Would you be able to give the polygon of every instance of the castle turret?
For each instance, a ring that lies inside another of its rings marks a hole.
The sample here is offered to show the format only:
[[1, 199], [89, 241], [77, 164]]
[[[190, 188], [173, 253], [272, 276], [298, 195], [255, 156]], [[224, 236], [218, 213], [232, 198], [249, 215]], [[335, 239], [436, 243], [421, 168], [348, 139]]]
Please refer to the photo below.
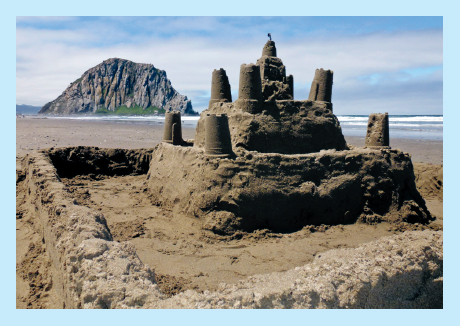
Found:
[[277, 56], [276, 51], [275, 42], [270, 40], [269, 42], [268, 40], [264, 47], [262, 52], [262, 56], [266, 56], [275, 57]]
[[166, 112], [165, 115], [164, 133], [163, 138], [163, 142], [170, 143], [174, 145], [181, 145], [183, 141], [182, 137], [181, 122], [181, 116], [180, 112], [177, 111], [173, 112]]
[[209, 104], [209, 108], [213, 104], [217, 102], [232, 102], [231, 89], [228, 78], [224, 69], [220, 68], [219, 70], [214, 70], [212, 74], [211, 97]]
[[277, 57], [275, 42], [270, 40], [265, 45], [262, 52], [262, 57], [257, 60], [257, 65], [259, 65], [262, 82], [262, 87], [263, 97], [265, 101], [282, 100], [293, 100], [293, 78], [291, 75], [286, 78], [286, 69], [281, 59]]
[[389, 118], [388, 113], [382, 114], [378, 113], [374, 113], [369, 116], [367, 132], [365, 142], [365, 146], [374, 147], [385, 147], [389, 146]]
[[262, 88], [260, 70], [260, 66], [253, 64], [242, 64], [240, 69], [239, 88], [238, 99], [235, 103], [237, 107], [244, 111], [251, 113], [255, 113], [259, 112], [263, 101], [262, 92]]
[[232, 148], [230, 132], [228, 123], [228, 119], [226, 114], [207, 114], [205, 121], [205, 154], [209, 156], [229, 157], [233, 153]]
[[321, 68], [322, 69], [316, 69], [314, 79], [312, 83], [310, 92], [308, 100], [315, 101], [322, 101], [331, 102], [332, 93], [333, 75], [333, 71], [329, 70], [325, 70]]

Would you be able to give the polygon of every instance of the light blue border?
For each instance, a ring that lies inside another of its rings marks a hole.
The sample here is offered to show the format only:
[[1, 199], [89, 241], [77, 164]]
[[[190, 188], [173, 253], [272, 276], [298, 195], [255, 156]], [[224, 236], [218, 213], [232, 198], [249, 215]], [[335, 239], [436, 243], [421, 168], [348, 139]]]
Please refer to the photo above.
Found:
[[[1, 299], [2, 318], [7, 324], [80, 325], [93, 324], [116, 325], [148, 324], [185, 325], [227, 325], [246, 324], [259, 325], [308, 324], [317, 323], [323, 325], [337, 324], [344, 325], [432, 324], [436, 323], [448, 325], [458, 319], [454, 312], [458, 290], [457, 274], [458, 238], [455, 233], [458, 223], [454, 206], [455, 186], [459, 180], [454, 170], [456, 141], [458, 126], [458, 106], [453, 95], [458, 93], [458, 52], [459, 11], [452, 1], [388, 1], [380, 2], [335, 0], [310, 3], [302, 1], [259, 1], [255, 2], [238, 0], [225, 2], [211, 1], [110, 1], [93, 1], [83, 0], [75, 2], [26, 0], [14, 3], [3, 4], [1, 25], [3, 45], [1, 86], [3, 102], [1, 129], [3, 142], [6, 153], [2, 162], [1, 185], [2, 183], [1, 203], [4, 208], [2, 216], [4, 220], [1, 236], [4, 260], [2, 272], [3, 289]], [[120, 15], [167, 15], [171, 16], [186, 15], [194, 16], [213, 15], [278, 15], [313, 16], [317, 15], [370, 16], [394, 15], [399, 16], [444, 16], [444, 126], [445, 198], [444, 225], [446, 232], [444, 251], [446, 255], [444, 309], [440, 311], [236, 311], [55, 311], [27, 311], [15, 309], [15, 218], [15, 172], [15, 115], [13, 107], [15, 103], [15, 16], [33, 16]]]

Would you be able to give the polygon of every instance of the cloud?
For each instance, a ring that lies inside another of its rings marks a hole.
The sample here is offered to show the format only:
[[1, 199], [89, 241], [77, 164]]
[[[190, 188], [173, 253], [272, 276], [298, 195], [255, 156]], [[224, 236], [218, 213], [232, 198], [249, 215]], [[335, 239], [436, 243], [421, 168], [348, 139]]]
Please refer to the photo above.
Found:
[[237, 95], [240, 64], [245, 63], [255, 63], [261, 54], [266, 39], [266, 30], [271, 31], [277, 46], [277, 53], [286, 66], [287, 74], [294, 74], [295, 90], [295, 99], [302, 100], [307, 98], [316, 67], [334, 70], [334, 89], [333, 94], [334, 108], [340, 111], [348, 110], [349, 114], [366, 114], [370, 107], [391, 105], [399, 112], [426, 107], [426, 110], [438, 110], [432, 114], [442, 114], [442, 72], [443, 58], [441, 29], [431, 29], [375, 32], [363, 34], [324, 31], [313, 33], [307, 29], [303, 34], [295, 26], [305, 18], [296, 18], [290, 25], [277, 18], [258, 18], [254, 20], [243, 18], [190, 17], [180, 18], [158, 17], [153, 19], [130, 17], [115, 18], [91, 19], [87, 22], [71, 21], [76, 27], [65, 29], [34, 28], [31, 23], [18, 22], [17, 35], [17, 103], [40, 105], [57, 98], [72, 81], [78, 78], [88, 69], [111, 57], [118, 57], [142, 63], [151, 63], [157, 68], [165, 70], [175, 89], [190, 98], [195, 109], [200, 111], [206, 108], [209, 99], [212, 70], [222, 68], [226, 70], [235, 99]]

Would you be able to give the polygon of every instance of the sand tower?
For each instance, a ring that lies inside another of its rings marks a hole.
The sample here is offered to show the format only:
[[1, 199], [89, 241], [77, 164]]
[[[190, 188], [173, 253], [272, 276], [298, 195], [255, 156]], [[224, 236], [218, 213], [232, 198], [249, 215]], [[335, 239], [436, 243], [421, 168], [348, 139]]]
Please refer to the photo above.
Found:
[[321, 69], [316, 69], [314, 79], [312, 83], [310, 92], [308, 100], [315, 101], [322, 101], [331, 102], [332, 93], [333, 75], [333, 71], [329, 70], [325, 70]]
[[270, 40], [269, 42], [268, 40], [264, 47], [262, 52], [262, 56], [267, 56], [276, 57], [276, 51], [275, 42]]
[[290, 94], [293, 99], [294, 97], [294, 77], [291, 75], [290, 75], [286, 77], [284, 83], [288, 85], [288, 89], [287, 89], [289, 94]]
[[230, 132], [228, 123], [228, 119], [226, 114], [207, 114], [205, 121], [205, 155], [212, 156], [228, 157], [233, 153], [232, 148]]
[[239, 88], [238, 98], [235, 104], [238, 108], [244, 111], [251, 113], [256, 113], [260, 112], [262, 101], [263, 103], [262, 91], [262, 87], [260, 71], [260, 66], [253, 64], [242, 64], [240, 69]]
[[365, 146], [372, 147], [385, 147], [389, 146], [389, 118], [388, 113], [383, 114], [379, 113], [374, 113], [369, 116], [367, 132], [365, 142]]
[[214, 70], [212, 74], [211, 97], [209, 104], [209, 108], [213, 104], [217, 102], [232, 102], [231, 89], [228, 78], [224, 69], [220, 68], [219, 70]]
[[282, 100], [293, 100], [293, 75], [286, 76], [286, 68], [281, 59], [277, 57], [277, 53], [275, 45], [275, 42], [270, 40], [264, 46], [261, 58], [258, 59], [256, 64], [260, 66], [260, 71], [262, 82], [262, 86], [263, 100], [267, 101]]
[[183, 141], [182, 139], [181, 120], [181, 116], [180, 112], [177, 111], [173, 112], [165, 112], [165, 124], [164, 129], [163, 142], [170, 143], [174, 145], [181, 145]]

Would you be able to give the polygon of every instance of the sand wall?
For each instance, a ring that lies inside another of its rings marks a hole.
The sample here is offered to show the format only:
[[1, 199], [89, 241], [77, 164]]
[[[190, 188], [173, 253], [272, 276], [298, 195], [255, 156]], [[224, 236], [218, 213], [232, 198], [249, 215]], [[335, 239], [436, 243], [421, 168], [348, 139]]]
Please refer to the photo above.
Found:
[[340, 150], [348, 149], [338, 120], [332, 112], [332, 104], [325, 102], [283, 100], [281, 101], [264, 101], [261, 113], [252, 114], [239, 109], [236, 104], [219, 102], [214, 104], [202, 113], [197, 125], [194, 143], [196, 147], [204, 147], [205, 141], [205, 119], [207, 114], [227, 114], [233, 149], [240, 147], [253, 151], [265, 153], [300, 154], [318, 152], [324, 149], [333, 149]]
[[154, 302], [151, 308], [211, 308], [215, 309], [238, 308], [265, 309], [279, 308], [298, 309], [383, 309], [439, 309], [443, 307], [443, 256], [442, 249], [443, 231], [411, 231], [400, 235], [382, 238], [354, 249], [343, 249], [331, 250], [318, 256], [312, 263], [284, 272], [253, 276], [236, 284], [221, 284], [219, 291], [199, 293], [189, 290], [167, 300]]
[[41, 229], [43, 241], [46, 245], [46, 250], [58, 275], [54, 275], [53, 280], [63, 303], [63, 308], [129, 308], [143, 306], [147, 298], [161, 297], [153, 272], [139, 260], [133, 246], [127, 242], [121, 243], [112, 241], [112, 237], [106, 223], [104, 216], [86, 207], [79, 206], [66, 190], [64, 184], [60, 182], [59, 177], [48, 155], [43, 152], [35, 152], [26, 156], [22, 161], [24, 184], [29, 195], [27, 199], [35, 206], [36, 214], [35, 227]]
[[159, 144], [153, 153], [148, 174], [148, 188], [153, 202], [163, 207], [178, 209], [203, 221], [203, 227], [219, 234], [230, 234], [238, 230], [251, 231], [258, 229], [267, 229], [277, 232], [290, 232], [298, 230], [307, 225], [331, 225], [355, 223], [358, 219], [378, 222], [383, 220], [391, 222], [426, 223], [432, 220], [424, 201], [416, 189], [412, 164], [409, 155], [398, 150], [357, 148], [352, 150], [339, 151], [331, 150], [308, 154], [289, 155], [261, 153], [239, 149], [235, 158], [215, 158], [206, 156], [203, 151], [196, 148], [172, 146], [168, 144]]

